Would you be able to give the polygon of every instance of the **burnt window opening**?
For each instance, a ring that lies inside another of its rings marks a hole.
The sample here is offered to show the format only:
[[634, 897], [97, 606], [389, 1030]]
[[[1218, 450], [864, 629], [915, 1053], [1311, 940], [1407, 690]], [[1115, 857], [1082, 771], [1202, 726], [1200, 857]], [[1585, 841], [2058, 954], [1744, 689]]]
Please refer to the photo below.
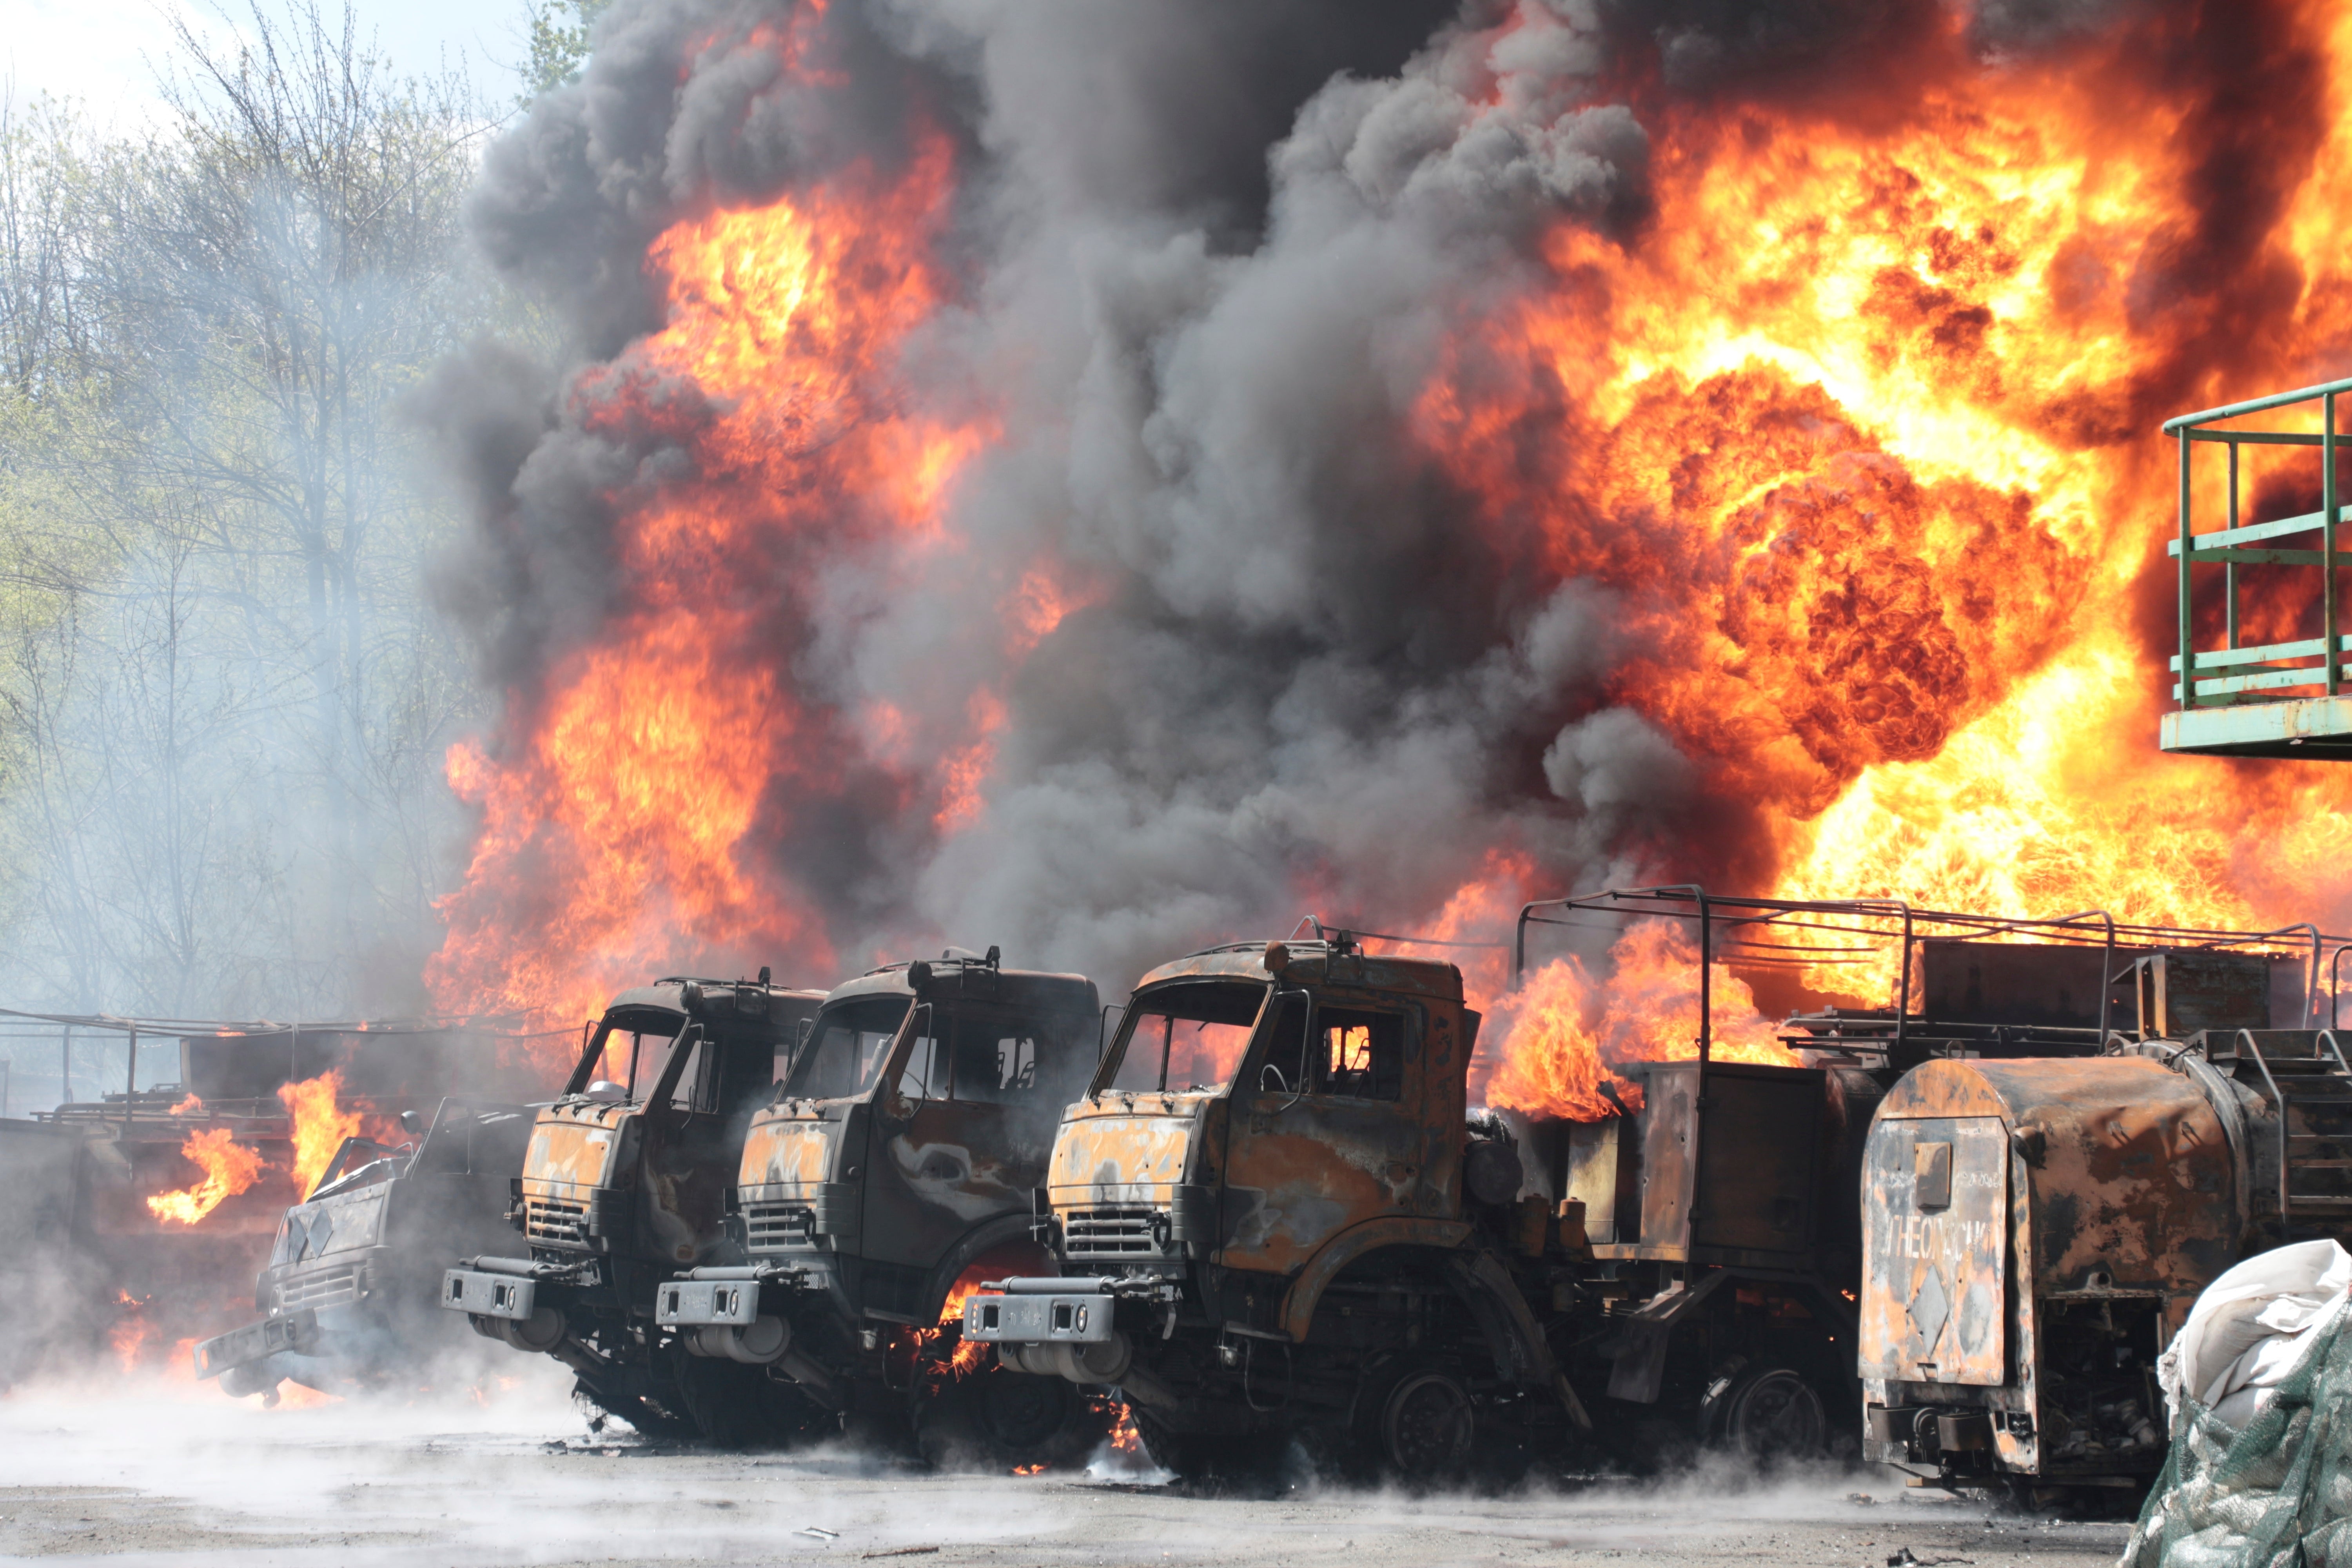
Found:
[[1335, 1097], [1393, 1101], [1402, 1099], [1405, 1034], [1403, 1016], [1393, 1012], [1324, 1007], [1315, 1013], [1314, 1092]]
[[1015, 1012], [963, 1008], [940, 1014], [927, 1006], [918, 1015], [918, 1030], [898, 1079], [898, 1093], [907, 1099], [950, 1100], [971, 1103], [1029, 1104], [1050, 1099], [1056, 1110], [1075, 1093], [1071, 1067], [1082, 1068], [1076, 1023]]
[[1023, 1102], [1032, 1098], [1039, 1086], [1039, 1033], [1033, 1028], [994, 1024], [983, 1019], [967, 1019], [957, 1031], [952, 1092], [957, 1100], [988, 1103]]
[[1160, 987], [1134, 1001], [1097, 1078], [1098, 1092], [1148, 1093], [1210, 1089], [1223, 1087], [1240, 1065], [1268, 992], [1265, 984], [1246, 981], [1187, 981]]
[[872, 1086], [882, 1070], [912, 1000], [901, 994], [853, 997], [826, 1006], [815, 1019], [807, 1047], [801, 1053], [787, 1083], [786, 1093], [796, 1098], [828, 1100], [855, 1097]]

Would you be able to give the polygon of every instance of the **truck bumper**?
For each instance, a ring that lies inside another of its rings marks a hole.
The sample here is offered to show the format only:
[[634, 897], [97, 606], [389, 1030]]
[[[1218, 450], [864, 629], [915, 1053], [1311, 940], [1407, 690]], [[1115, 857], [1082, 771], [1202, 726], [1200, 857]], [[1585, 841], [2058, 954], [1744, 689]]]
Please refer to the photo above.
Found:
[[537, 1281], [526, 1277], [457, 1268], [445, 1269], [440, 1301], [442, 1307], [474, 1316], [515, 1321], [528, 1321], [538, 1308]]
[[678, 1328], [717, 1325], [741, 1326], [752, 1322], [760, 1316], [761, 1283], [756, 1279], [695, 1279], [690, 1278], [667, 1281], [656, 1292], [655, 1318], [658, 1326]]
[[280, 1352], [304, 1353], [317, 1343], [319, 1333], [316, 1313], [307, 1308], [280, 1317], [272, 1317], [198, 1342], [192, 1351], [198, 1378], [209, 1378], [257, 1363]]
[[1009, 1369], [1041, 1375], [1058, 1375], [1079, 1384], [1115, 1384], [1133, 1361], [1132, 1342], [1116, 1325], [1117, 1300], [1097, 1281], [1057, 1278], [1011, 1279], [965, 1300], [962, 1332], [964, 1340], [995, 1345], [1000, 1363]]
[[963, 1338], [992, 1343], [1095, 1343], [1108, 1341], [1113, 1335], [1115, 1300], [1087, 1281], [1041, 1279], [1006, 1280], [1003, 1294], [974, 1293], [965, 1300]]

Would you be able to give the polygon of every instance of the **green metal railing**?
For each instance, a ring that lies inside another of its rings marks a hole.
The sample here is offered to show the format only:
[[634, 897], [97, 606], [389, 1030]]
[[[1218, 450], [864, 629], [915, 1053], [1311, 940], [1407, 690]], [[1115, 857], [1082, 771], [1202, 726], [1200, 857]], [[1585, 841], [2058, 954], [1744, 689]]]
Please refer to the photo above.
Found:
[[[2340, 440], [2352, 440], [2352, 433], [2338, 434], [2337, 397], [2352, 392], [2352, 378], [2177, 417], [2161, 427], [2179, 441], [2179, 528], [2168, 552], [2179, 561], [2179, 652], [2169, 663], [2176, 675], [2173, 695], [2183, 710], [2292, 700], [2315, 689], [2337, 696], [2348, 670], [2341, 657], [2352, 645], [2339, 629], [2341, 608], [2336, 573], [2341, 561], [2335, 529], [2352, 510], [2339, 506], [2336, 456]], [[2239, 569], [2252, 564], [2318, 566], [2321, 570], [2322, 627], [2320, 637], [2252, 647], [2241, 646]], [[2321, 462], [2321, 509], [2315, 512], [2241, 526], [2241, 446], [2317, 447]], [[2192, 453], [2196, 443], [2222, 443], [2228, 453], [2227, 527], [2200, 535], [2192, 531]], [[2192, 568], [2211, 563], [2224, 566], [2227, 647], [2200, 651], [2193, 647]], [[2222, 422], [2317, 402], [2322, 424], [2318, 431], [2216, 428]], [[2263, 542], [2316, 530], [2321, 549], [2269, 548]]]

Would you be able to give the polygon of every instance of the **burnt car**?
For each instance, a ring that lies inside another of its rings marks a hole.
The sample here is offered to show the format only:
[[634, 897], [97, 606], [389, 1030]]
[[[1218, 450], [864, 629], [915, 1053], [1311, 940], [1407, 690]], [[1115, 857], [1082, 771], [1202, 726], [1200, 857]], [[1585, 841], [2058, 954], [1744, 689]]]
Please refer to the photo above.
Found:
[[728, 1245], [725, 1207], [751, 1119], [785, 1073], [824, 994], [777, 987], [764, 968], [756, 982], [669, 978], [618, 994], [594, 1026], [560, 1098], [537, 1114], [512, 1191], [511, 1219], [522, 1230], [528, 1256], [478, 1255], [444, 1273], [439, 1306], [466, 1316], [477, 1331], [528, 1352], [550, 1354], [574, 1370], [580, 1394], [645, 1432], [730, 1442], [794, 1435], [816, 1414], [790, 1390], [734, 1362], [687, 1356], [657, 1333], [651, 1316], [654, 1287], [675, 1271], [719, 1260]]
[[1096, 986], [1083, 976], [1005, 970], [993, 949], [887, 966], [841, 985], [827, 997], [791, 1076], [751, 1125], [731, 1203], [740, 1261], [679, 1270], [647, 1295], [656, 1321], [688, 1358], [761, 1368], [869, 1436], [912, 1439], [929, 1458], [1015, 1467], [1083, 1459], [1108, 1428], [1105, 1405], [1070, 1386], [1009, 1373], [961, 1336], [960, 1302], [980, 1279], [1041, 1265], [1046, 1255], [1032, 1236], [1032, 1205], [1065, 1104], [1083, 1089], [1097, 1058], [1102, 1019]]
[[534, 1110], [525, 1105], [469, 1105], [444, 1100], [428, 1124], [411, 1111], [405, 1119], [423, 1135], [415, 1144], [393, 1146], [361, 1137], [346, 1138], [306, 1199], [287, 1210], [255, 1290], [258, 1321], [196, 1343], [193, 1354], [199, 1377], [217, 1377], [231, 1395], [260, 1394], [270, 1405], [285, 1380], [329, 1393], [410, 1380], [462, 1341], [463, 1327], [434, 1310], [433, 1299], [444, 1269], [462, 1254], [522, 1250], [506, 1220], [511, 1180], [520, 1168]]

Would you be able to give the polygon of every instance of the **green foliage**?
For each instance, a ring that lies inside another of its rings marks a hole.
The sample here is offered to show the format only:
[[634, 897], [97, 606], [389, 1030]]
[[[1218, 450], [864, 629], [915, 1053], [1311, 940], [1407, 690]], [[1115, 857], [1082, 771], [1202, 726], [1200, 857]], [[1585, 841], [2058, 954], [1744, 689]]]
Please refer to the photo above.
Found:
[[525, 73], [530, 90], [521, 101], [525, 106], [532, 100], [578, 79], [591, 50], [591, 37], [594, 22], [608, 9], [612, 0], [546, 0], [545, 5], [533, 2], [528, 5], [530, 56]]

